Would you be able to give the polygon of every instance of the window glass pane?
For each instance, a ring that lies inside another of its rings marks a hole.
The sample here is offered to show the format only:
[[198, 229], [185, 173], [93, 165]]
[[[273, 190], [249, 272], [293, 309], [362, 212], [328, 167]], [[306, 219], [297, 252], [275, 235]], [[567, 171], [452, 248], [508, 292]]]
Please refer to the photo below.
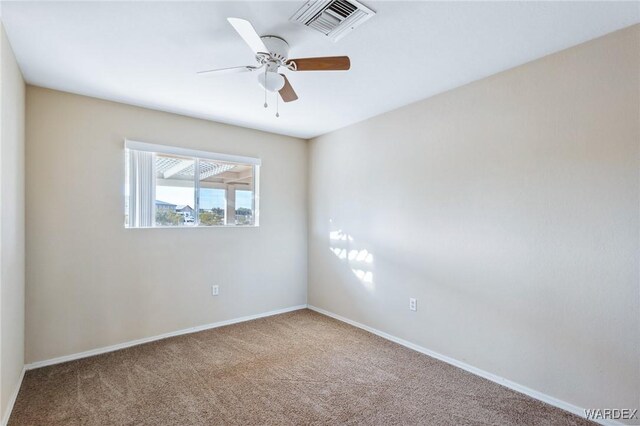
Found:
[[238, 225], [253, 225], [253, 192], [249, 190], [236, 190], [236, 195], [235, 204], [236, 210], [235, 223]]
[[206, 182], [201, 182], [199, 205], [199, 224], [202, 226], [216, 226], [225, 225], [226, 207], [226, 192], [223, 188], [207, 187], [208, 183]]
[[195, 190], [194, 179], [195, 159], [163, 154], [156, 154], [155, 163], [156, 180], [155, 197], [155, 226], [195, 226]]
[[[234, 200], [239, 188], [252, 190], [253, 182], [253, 167], [250, 165], [230, 163], [210, 160], [200, 160], [200, 221], [203, 226], [220, 225], [252, 224], [251, 200], [248, 205], [249, 211], [245, 209], [238, 212], [237, 208], [237, 201]], [[242, 205], [246, 207], [247, 203], [243, 201]], [[238, 213], [242, 216], [239, 219]], [[220, 213], [224, 214], [221, 218]]]

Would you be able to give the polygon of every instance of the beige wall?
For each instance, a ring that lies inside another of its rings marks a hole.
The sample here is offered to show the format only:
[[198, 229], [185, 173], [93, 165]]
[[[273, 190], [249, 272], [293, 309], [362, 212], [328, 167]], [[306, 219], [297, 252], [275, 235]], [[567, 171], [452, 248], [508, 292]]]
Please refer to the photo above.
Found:
[[25, 263], [25, 228], [24, 211], [25, 201], [24, 188], [25, 174], [24, 143], [25, 131], [24, 127], [25, 113], [25, 84], [2, 25], [0, 24], [0, 190], [0, 418], [6, 416], [9, 400], [15, 393], [24, 363]]
[[[306, 233], [306, 165], [307, 144], [301, 140], [29, 86], [27, 90], [27, 267], [26, 361], [30, 363], [199, 325], [255, 314], [306, 303], [307, 256]], [[123, 228], [124, 138], [145, 142], [261, 158], [260, 228], [130, 229]], [[220, 296], [211, 296], [211, 284], [220, 284]]]
[[[309, 303], [370, 326], [578, 406], [590, 408], [637, 408], [640, 398], [639, 177], [640, 106], [640, 26], [635, 26], [315, 139], [310, 145]], [[349, 251], [372, 254], [372, 263], [348, 259]], [[418, 298], [418, 312], [408, 311], [409, 297]], [[369, 271], [370, 282], [358, 279]]]

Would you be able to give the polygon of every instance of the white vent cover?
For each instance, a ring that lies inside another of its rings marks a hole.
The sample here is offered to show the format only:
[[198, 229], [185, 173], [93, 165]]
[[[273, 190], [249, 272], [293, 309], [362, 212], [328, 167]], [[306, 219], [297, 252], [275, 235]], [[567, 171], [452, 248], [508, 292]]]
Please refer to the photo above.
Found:
[[370, 18], [374, 16], [375, 12], [356, 0], [310, 0], [305, 4], [290, 18], [290, 21], [299, 23], [318, 31], [330, 38], [334, 42], [343, 37]]

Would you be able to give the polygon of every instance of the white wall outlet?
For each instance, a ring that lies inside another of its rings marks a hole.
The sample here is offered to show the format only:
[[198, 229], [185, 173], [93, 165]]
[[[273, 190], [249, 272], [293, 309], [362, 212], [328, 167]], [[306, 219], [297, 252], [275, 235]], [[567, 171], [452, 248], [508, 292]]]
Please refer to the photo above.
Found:
[[415, 298], [410, 298], [409, 301], [409, 309], [412, 311], [417, 311], [417, 299]]
[[213, 285], [212, 288], [212, 295], [215, 296], [219, 295], [219, 286], [217, 285]]

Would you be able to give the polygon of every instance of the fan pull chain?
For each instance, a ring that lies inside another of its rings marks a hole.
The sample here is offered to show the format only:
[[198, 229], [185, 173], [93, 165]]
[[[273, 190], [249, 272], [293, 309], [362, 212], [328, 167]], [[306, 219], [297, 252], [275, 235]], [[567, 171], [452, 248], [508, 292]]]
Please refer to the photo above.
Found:
[[276, 92], [276, 113], [275, 115], [277, 119], [280, 115], [279, 114], [279, 94], [280, 93]]
[[267, 100], [267, 80], [268, 76], [267, 73], [267, 69], [265, 66], [265, 73], [264, 96], [265, 100], [264, 104], [264, 108], [266, 108], [268, 107]]

